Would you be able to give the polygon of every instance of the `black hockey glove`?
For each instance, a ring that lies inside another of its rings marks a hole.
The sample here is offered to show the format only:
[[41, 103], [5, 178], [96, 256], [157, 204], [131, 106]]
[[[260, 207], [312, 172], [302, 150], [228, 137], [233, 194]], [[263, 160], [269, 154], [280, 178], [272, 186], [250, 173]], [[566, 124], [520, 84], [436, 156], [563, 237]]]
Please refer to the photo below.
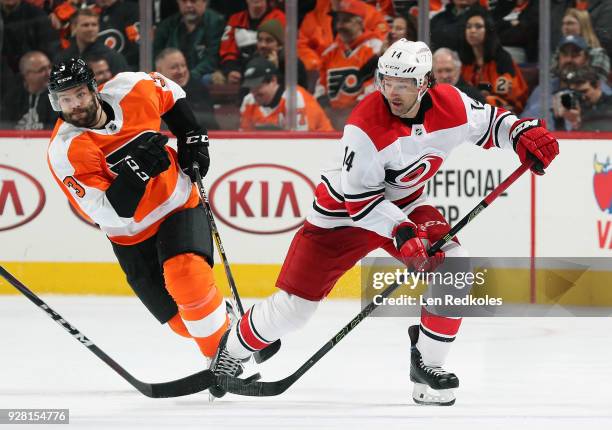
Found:
[[127, 218], [133, 217], [136, 210], [145, 192], [146, 185], [150, 179], [167, 170], [170, 165], [170, 159], [164, 147], [169, 138], [157, 133], [141, 143], [121, 162], [118, 175], [106, 191], [107, 198], [119, 216]]
[[209, 169], [210, 161], [208, 148], [209, 140], [205, 131], [201, 129], [197, 129], [186, 133], [184, 137], [178, 137], [178, 156], [179, 164], [184, 173], [188, 175], [193, 183], [196, 179], [193, 169], [194, 163], [198, 163], [200, 174], [203, 178]]
[[138, 145], [124, 160], [120, 168], [120, 175], [125, 176], [134, 186], [144, 188], [150, 179], [157, 176], [168, 169], [170, 165], [170, 160], [167, 152], [164, 147], [169, 138], [159, 133], [157, 133]]

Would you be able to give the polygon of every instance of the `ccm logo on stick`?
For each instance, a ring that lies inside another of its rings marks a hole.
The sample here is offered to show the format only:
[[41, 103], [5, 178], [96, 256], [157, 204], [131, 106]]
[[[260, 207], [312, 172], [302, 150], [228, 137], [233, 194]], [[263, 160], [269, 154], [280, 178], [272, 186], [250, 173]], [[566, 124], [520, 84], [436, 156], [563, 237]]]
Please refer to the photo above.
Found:
[[4, 231], [16, 228], [25, 224], [31, 221], [39, 215], [45, 205], [46, 197], [43, 187], [33, 176], [15, 167], [0, 164], [0, 231]]
[[210, 191], [210, 201], [213, 211], [218, 219], [225, 224], [239, 231], [255, 234], [278, 234], [288, 232], [297, 228], [302, 224], [312, 204], [315, 187], [314, 183], [302, 173], [292, 168], [276, 164], [250, 164], [233, 169], [220, 176], [212, 185]]

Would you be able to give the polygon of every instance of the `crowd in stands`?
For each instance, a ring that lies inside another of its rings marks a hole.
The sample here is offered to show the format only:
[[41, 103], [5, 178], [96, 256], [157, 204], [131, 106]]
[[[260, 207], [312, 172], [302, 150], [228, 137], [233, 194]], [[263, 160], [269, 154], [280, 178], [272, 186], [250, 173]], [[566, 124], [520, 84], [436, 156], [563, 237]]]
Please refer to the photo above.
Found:
[[[103, 85], [119, 72], [139, 70], [139, 45], [143, 37], [152, 37], [154, 69], [183, 86], [200, 122], [210, 130], [287, 130], [287, 90], [285, 86], [285, 0], [152, 0], [154, 28], [147, 31], [140, 26], [138, 0], [0, 0], [0, 129], [40, 130], [52, 128], [57, 117], [48, 100], [46, 86], [52, 64], [79, 55], [92, 67], [99, 85]], [[612, 131], [612, 95], [610, 65], [612, 50], [612, 0], [551, 0], [551, 87], [543, 89], [538, 83], [539, 0], [430, 0], [430, 45], [434, 53], [433, 72], [437, 82], [454, 85], [474, 99], [508, 109], [523, 117], [540, 117], [542, 91], [549, 96], [552, 108], [546, 119], [551, 130]], [[341, 130], [352, 108], [366, 95], [376, 90], [375, 73], [378, 58], [396, 39], [418, 40], [418, 2], [414, 0], [298, 0], [297, 79], [297, 131], [326, 131]]]

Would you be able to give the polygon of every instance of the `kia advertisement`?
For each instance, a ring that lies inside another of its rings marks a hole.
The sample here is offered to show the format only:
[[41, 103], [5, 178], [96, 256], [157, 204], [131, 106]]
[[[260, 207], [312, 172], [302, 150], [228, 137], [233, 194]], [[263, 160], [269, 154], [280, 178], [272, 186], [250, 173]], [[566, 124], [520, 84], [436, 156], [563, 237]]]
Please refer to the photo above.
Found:
[[279, 164], [262, 163], [245, 165], [229, 170], [214, 181], [210, 189], [210, 203], [216, 217], [228, 227], [245, 233], [271, 235], [283, 233], [297, 229], [304, 221], [312, 203], [315, 185], [305, 174], [293, 168]]
[[42, 186], [38, 180], [23, 170], [12, 166], [0, 164], [0, 232], [17, 228], [28, 223], [37, 217], [44, 208], [46, 200], [46, 195]]

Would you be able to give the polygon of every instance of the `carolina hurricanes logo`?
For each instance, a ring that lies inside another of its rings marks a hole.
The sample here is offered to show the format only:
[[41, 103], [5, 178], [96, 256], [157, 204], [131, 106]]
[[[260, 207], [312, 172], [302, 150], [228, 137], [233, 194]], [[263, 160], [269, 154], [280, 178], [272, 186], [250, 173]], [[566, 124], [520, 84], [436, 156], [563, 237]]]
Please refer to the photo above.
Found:
[[399, 188], [413, 188], [430, 179], [438, 170], [443, 162], [443, 158], [432, 154], [426, 154], [418, 160], [402, 170], [395, 170], [387, 169], [385, 173], [385, 182], [394, 187]]

